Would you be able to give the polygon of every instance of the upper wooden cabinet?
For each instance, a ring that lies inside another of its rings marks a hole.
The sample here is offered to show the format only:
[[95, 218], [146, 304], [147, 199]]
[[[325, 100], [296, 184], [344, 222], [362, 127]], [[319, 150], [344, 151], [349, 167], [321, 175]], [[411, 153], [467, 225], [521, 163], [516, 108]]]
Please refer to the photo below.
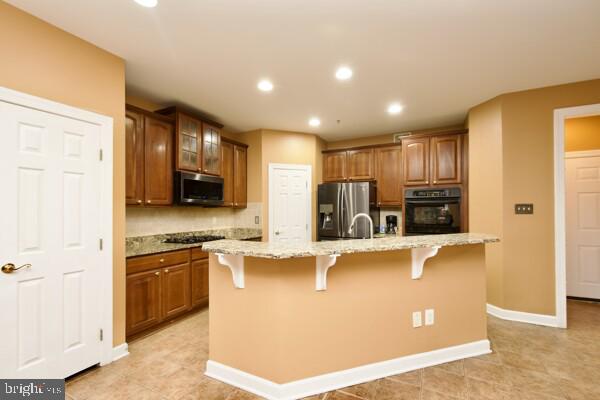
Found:
[[215, 126], [205, 123], [203, 123], [202, 145], [202, 173], [220, 176], [221, 173], [220, 155], [220, 146], [221, 136], [220, 129]]
[[176, 121], [175, 132], [175, 137], [176, 169], [179, 170], [214, 175], [221, 176], [221, 152], [220, 147], [221, 143], [221, 131], [222, 125], [194, 115], [193, 113], [181, 109], [177, 107], [170, 107], [157, 111], [157, 113], [170, 116]]
[[402, 145], [395, 145], [393, 146], [377, 148], [375, 152], [376, 166], [376, 173], [378, 202], [378, 206], [401, 206], [403, 202], [402, 167]]
[[347, 162], [348, 180], [369, 180], [375, 178], [374, 171], [374, 152], [372, 148], [366, 148], [368, 149], [347, 150]]
[[342, 150], [344, 151], [328, 152], [323, 154], [323, 181], [328, 182], [343, 181], [347, 179], [347, 150]]
[[169, 119], [128, 105], [126, 113], [126, 205], [171, 205], [173, 193], [173, 173], [172, 162], [173, 152], [173, 126]]
[[243, 144], [227, 140], [222, 140], [221, 145], [220, 169], [224, 182], [224, 206], [243, 208], [247, 207], [247, 146]]
[[403, 182], [405, 186], [424, 186], [429, 185], [429, 179], [430, 157], [429, 149], [430, 139], [429, 137], [424, 137], [420, 138], [411, 138], [403, 139], [402, 144], [403, 160]]
[[445, 135], [431, 138], [431, 155], [432, 183], [435, 185], [442, 185], [456, 183], [461, 183], [462, 177], [462, 135]]

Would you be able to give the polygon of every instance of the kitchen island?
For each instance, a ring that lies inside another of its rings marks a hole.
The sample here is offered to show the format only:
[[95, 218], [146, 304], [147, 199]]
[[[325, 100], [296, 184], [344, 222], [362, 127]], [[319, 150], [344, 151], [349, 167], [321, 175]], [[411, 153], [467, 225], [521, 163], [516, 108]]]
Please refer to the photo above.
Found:
[[[491, 352], [486, 329], [485, 245], [499, 240], [494, 236], [482, 234], [439, 235], [285, 244], [223, 240], [205, 243], [202, 249], [210, 253], [209, 269], [210, 279], [209, 354], [206, 375], [270, 399], [294, 399], [433, 365]], [[414, 311], [425, 314], [425, 310], [434, 310], [434, 322], [427, 325], [424, 317], [420, 328], [413, 318]]]

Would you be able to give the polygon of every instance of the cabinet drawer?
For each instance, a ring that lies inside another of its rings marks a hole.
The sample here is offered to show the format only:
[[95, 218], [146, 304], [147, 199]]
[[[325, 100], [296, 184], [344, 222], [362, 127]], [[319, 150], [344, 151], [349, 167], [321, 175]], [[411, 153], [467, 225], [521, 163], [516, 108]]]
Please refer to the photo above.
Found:
[[192, 248], [191, 251], [191, 259], [194, 260], [204, 259], [208, 258], [208, 252], [203, 251], [201, 247], [196, 247], [198, 248]]
[[127, 274], [135, 273], [166, 266], [189, 263], [190, 259], [190, 250], [188, 249], [170, 252], [136, 257], [127, 259]]

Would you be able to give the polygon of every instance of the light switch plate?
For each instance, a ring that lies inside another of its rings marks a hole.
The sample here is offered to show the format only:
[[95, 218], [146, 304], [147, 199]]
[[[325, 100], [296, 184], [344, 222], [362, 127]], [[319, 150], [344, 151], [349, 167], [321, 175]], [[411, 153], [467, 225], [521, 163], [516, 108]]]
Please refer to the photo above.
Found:
[[418, 312], [413, 312], [412, 316], [413, 324], [413, 328], [421, 327], [422, 325], [422, 315], [420, 311], [416, 311]]
[[515, 204], [515, 214], [533, 214], [533, 204], [531, 203], [517, 203], [519, 204]]
[[259, 223], [259, 216], [255, 216], [255, 220], [254, 218], [255, 222], [255, 224], [258, 225]]
[[426, 309], [425, 312], [425, 325], [433, 325], [435, 316], [434, 315], [434, 309]]

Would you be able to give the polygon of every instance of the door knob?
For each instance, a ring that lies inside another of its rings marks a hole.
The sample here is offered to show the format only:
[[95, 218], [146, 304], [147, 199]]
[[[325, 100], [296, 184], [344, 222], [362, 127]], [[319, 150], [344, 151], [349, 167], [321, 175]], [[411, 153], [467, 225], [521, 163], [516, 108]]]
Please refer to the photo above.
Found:
[[281, 232], [277, 231], [276, 230], [275, 235], [279, 235], [280, 233]]
[[20, 269], [25, 268], [30, 268], [31, 266], [31, 264], [26, 264], [22, 265], [19, 267], [15, 267], [15, 265], [11, 263], [6, 263], [8, 264], [3, 265], [1, 269], [3, 273], [9, 274]]

